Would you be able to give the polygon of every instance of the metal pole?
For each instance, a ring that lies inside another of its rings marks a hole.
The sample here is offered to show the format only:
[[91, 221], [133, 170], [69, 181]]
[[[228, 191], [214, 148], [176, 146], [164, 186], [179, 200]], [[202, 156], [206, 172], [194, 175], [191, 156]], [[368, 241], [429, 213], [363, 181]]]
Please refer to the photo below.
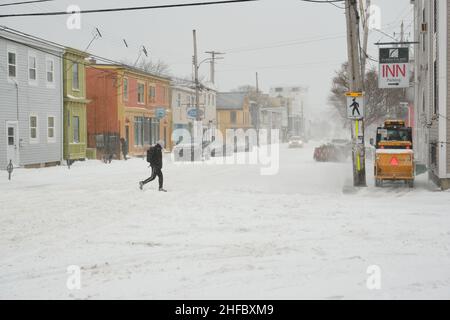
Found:
[[[350, 83], [349, 82], [351, 92], [362, 92], [363, 87], [361, 70], [359, 32], [359, 15], [356, 0], [346, 0], [346, 10], [345, 8], [347, 27], [348, 66]], [[352, 122], [351, 134], [353, 143], [352, 159], [353, 163], [353, 178], [355, 187], [363, 187], [367, 186], [366, 182], [365, 159], [364, 132], [364, 120], [356, 120]]]

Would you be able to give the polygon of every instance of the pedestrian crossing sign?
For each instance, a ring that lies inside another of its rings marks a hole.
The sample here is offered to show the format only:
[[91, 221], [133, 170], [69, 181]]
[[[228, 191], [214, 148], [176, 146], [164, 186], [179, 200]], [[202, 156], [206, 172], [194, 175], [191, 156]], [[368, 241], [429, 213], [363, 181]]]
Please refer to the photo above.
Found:
[[362, 95], [347, 95], [347, 114], [348, 118], [354, 120], [363, 119], [365, 115], [364, 112], [364, 96]]

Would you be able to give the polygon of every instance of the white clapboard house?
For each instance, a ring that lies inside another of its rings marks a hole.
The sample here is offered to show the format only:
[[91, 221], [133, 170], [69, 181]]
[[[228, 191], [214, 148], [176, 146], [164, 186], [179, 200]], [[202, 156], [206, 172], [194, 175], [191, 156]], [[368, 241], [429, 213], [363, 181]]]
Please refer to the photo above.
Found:
[[11, 161], [16, 166], [30, 167], [54, 165], [60, 163], [62, 158], [62, 117], [63, 103], [62, 96], [62, 62], [63, 50], [42, 40], [22, 34], [0, 26], [0, 170], [4, 170]]

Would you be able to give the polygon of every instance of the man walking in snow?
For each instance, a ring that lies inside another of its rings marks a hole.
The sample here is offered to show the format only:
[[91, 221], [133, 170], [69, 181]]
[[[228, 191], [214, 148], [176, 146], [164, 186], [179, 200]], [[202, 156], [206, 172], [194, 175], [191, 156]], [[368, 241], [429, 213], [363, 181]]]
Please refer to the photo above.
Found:
[[167, 192], [163, 187], [163, 175], [161, 170], [163, 165], [162, 158], [162, 150], [165, 144], [161, 141], [158, 141], [156, 145], [151, 147], [147, 152], [147, 161], [149, 162], [152, 169], [152, 174], [148, 179], [139, 182], [139, 186], [142, 191], [144, 185], [152, 181], [158, 176], [159, 187], [159, 191]]

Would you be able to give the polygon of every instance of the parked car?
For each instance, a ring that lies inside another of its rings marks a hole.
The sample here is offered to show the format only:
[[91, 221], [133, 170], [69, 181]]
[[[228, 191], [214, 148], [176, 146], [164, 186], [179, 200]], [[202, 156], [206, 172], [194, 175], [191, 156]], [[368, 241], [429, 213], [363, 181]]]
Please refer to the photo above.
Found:
[[302, 148], [304, 146], [303, 139], [301, 137], [297, 136], [293, 136], [289, 138], [288, 144], [289, 148]]

